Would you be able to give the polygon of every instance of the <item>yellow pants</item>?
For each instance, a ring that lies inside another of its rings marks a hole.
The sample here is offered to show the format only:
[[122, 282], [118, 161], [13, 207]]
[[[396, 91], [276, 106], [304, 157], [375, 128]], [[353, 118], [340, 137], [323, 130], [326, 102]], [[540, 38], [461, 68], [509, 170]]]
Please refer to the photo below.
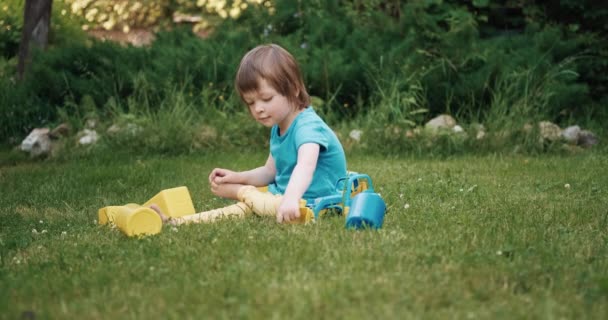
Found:
[[[168, 223], [174, 225], [179, 225], [191, 223], [213, 222], [219, 219], [231, 217], [242, 218], [252, 214], [256, 214], [262, 216], [276, 216], [278, 207], [282, 199], [282, 195], [275, 195], [267, 192], [267, 187], [257, 188], [253, 186], [244, 186], [238, 192], [237, 197], [239, 201], [235, 204], [226, 207], [198, 213], [177, 218], [171, 218]], [[309, 222], [312, 218], [312, 212], [307, 208], [305, 208], [306, 201], [301, 199], [301, 218], [302, 222]]]

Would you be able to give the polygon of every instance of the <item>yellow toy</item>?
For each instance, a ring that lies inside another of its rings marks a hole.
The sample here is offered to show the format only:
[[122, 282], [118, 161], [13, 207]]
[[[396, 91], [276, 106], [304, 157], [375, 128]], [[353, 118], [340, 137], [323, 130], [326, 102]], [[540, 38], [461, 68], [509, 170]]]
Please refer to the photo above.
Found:
[[159, 233], [162, 227], [162, 222], [158, 214], [149, 208], [143, 207], [137, 204], [128, 204], [123, 206], [110, 206], [99, 209], [98, 215], [99, 217], [99, 224], [112, 224], [116, 226], [124, 233], [128, 236], [147, 235], [153, 235]]
[[[149, 207], [155, 205], [168, 219], [167, 223], [173, 225], [179, 225], [192, 223], [213, 222], [219, 219], [231, 217], [243, 218], [253, 213], [264, 216], [275, 216], [277, 208], [283, 197], [268, 193], [251, 186], [242, 187], [237, 195], [240, 202], [226, 207], [199, 213], [195, 212], [188, 189], [184, 186], [175, 188], [163, 190], [142, 205], [134, 204], [129, 204], [122, 206], [110, 206], [99, 209], [98, 213], [99, 219], [99, 224], [104, 225], [110, 223], [115, 225], [128, 236], [151, 235], [160, 233], [163, 222], [159, 214]], [[314, 219], [313, 211], [306, 206], [306, 200], [300, 200], [300, 219], [291, 223], [308, 223]]]
[[[103, 225], [110, 223], [115, 225], [128, 236], [151, 235], [161, 232], [164, 217], [169, 225], [179, 225], [193, 223], [210, 223], [219, 219], [232, 217], [241, 218], [254, 214], [265, 216], [276, 216], [277, 209], [283, 196], [270, 194], [264, 189], [257, 188], [253, 186], [245, 186], [239, 189], [237, 196], [239, 202], [229, 206], [204, 212], [196, 213], [188, 190], [185, 186], [163, 190], [142, 205], [134, 204], [129, 204], [122, 206], [110, 206], [99, 209], [99, 223]], [[300, 219], [291, 223], [308, 223], [318, 218], [328, 209], [336, 209], [346, 217], [346, 227], [357, 229], [370, 227], [376, 229], [381, 228], [386, 210], [386, 204], [379, 194], [374, 192], [371, 179], [368, 175], [350, 172], [347, 176], [339, 180], [334, 194], [318, 198], [308, 204], [305, 200], [300, 200]]]
[[118, 227], [124, 233], [128, 236], [149, 235], [153, 235], [159, 233], [162, 228], [162, 221], [159, 215], [153, 210], [148, 207], [152, 204], [155, 204], [167, 215], [171, 217], [180, 217], [186, 215], [191, 215], [195, 212], [189, 192], [186, 187], [176, 187], [178, 188], [167, 189], [160, 192], [143, 205], [133, 203], [122, 206], [110, 206], [99, 209], [98, 214], [98, 218], [99, 224], [104, 225], [110, 223]]

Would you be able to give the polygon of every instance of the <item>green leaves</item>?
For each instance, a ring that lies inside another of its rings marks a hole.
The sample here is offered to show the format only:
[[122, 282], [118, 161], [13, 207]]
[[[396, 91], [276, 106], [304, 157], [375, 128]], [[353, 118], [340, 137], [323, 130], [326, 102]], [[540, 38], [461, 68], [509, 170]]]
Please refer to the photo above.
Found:
[[488, 7], [490, 0], [472, 0], [473, 7], [474, 6], [480, 8]]

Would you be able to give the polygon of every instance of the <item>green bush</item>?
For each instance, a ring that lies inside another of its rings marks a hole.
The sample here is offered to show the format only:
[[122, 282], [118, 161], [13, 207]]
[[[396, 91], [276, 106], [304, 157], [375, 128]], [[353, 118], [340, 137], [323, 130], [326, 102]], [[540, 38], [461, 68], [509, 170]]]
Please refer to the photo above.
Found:
[[[2, 53], [2, 57], [6, 58], [10, 58], [17, 55], [20, 40], [23, 21], [23, 17], [22, 13], [23, 9], [23, 1], [13, 0], [7, 0], [0, 5], [0, 52]], [[20, 13], [22, 14], [15, 14]]]
[[[172, 108], [187, 110], [188, 118], [218, 121], [217, 127], [230, 127], [235, 121], [220, 122], [222, 118], [248, 120], [238, 98], [234, 96], [233, 79], [239, 60], [246, 51], [261, 43], [276, 42], [291, 51], [300, 62], [309, 91], [318, 103], [317, 109], [333, 125], [348, 121], [368, 127], [400, 126], [403, 130], [417, 126], [440, 113], [450, 113], [464, 123], [484, 123], [497, 131], [542, 119], [568, 124], [579, 119], [592, 123], [598, 119], [589, 115], [605, 116], [602, 105], [606, 100], [606, 75], [595, 71], [606, 67], [606, 46], [598, 34], [549, 23], [534, 10], [521, 8], [506, 16], [508, 30], [499, 29], [502, 23], [494, 20], [501, 7], [490, 6], [498, 2], [480, 1], [463, 3], [456, 1], [311, 1], [295, 7], [292, 1], [277, 0], [272, 12], [261, 7], [251, 7], [235, 19], [227, 19], [205, 40], [196, 37], [188, 27], [158, 33], [156, 41], [149, 47], [137, 48], [65, 36], [63, 42], [43, 53], [35, 53], [25, 81], [18, 84], [3, 76], [0, 91], [0, 109], [10, 117], [0, 119], [0, 140], [23, 135], [30, 127], [57, 123], [70, 117], [80, 119], [93, 112], [101, 119], [111, 119], [124, 113], [152, 119], [170, 117]], [[164, 137], [187, 149], [187, 136], [195, 135], [174, 122], [177, 130], [171, 134], [169, 127]], [[251, 129], [243, 129], [242, 141], [246, 141]], [[108, 105], [115, 105], [118, 109], [109, 112]], [[235, 131], [245, 126], [236, 123]], [[148, 110], [140, 114], [131, 110]], [[187, 132], [183, 137], [175, 133]]]

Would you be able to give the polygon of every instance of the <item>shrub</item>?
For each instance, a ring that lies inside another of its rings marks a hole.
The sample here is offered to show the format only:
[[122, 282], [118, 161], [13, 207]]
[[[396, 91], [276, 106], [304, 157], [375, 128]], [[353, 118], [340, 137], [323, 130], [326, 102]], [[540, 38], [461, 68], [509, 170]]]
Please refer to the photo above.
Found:
[[[217, 121], [226, 118], [247, 119], [240, 103], [234, 96], [232, 82], [239, 60], [246, 51], [261, 43], [275, 42], [287, 48], [300, 62], [309, 91], [316, 99], [318, 111], [332, 124], [348, 121], [371, 127], [394, 125], [405, 129], [416, 126], [439, 113], [449, 113], [457, 116], [461, 122], [486, 123], [497, 130], [540, 119], [569, 123], [576, 119], [593, 120], [588, 114], [602, 115], [601, 101], [605, 100], [605, 75], [592, 71], [599, 66], [605, 68], [605, 46], [597, 35], [546, 23], [536, 13], [521, 8], [509, 14], [509, 30], [499, 30], [500, 23], [493, 21], [495, 7], [484, 7], [484, 1], [475, 1], [467, 5], [454, 1], [316, 1], [296, 5], [291, 1], [277, 0], [272, 11], [253, 5], [234, 19], [227, 19], [205, 40], [196, 37], [189, 28], [176, 28], [158, 33], [156, 41], [147, 48], [125, 47], [91, 40], [67, 42], [35, 56], [24, 83], [16, 84], [3, 77], [4, 85], [0, 90], [1, 108], [12, 118], [0, 120], [2, 139], [21, 134], [31, 127], [60, 121], [59, 110], [81, 118], [92, 109], [101, 117], [119, 117], [106, 109], [110, 100], [124, 112], [145, 107], [147, 117], [169, 117], [171, 106], [185, 110], [210, 117]], [[234, 122], [226, 121], [222, 126], [232, 126]], [[176, 143], [185, 139], [175, 136]]]

